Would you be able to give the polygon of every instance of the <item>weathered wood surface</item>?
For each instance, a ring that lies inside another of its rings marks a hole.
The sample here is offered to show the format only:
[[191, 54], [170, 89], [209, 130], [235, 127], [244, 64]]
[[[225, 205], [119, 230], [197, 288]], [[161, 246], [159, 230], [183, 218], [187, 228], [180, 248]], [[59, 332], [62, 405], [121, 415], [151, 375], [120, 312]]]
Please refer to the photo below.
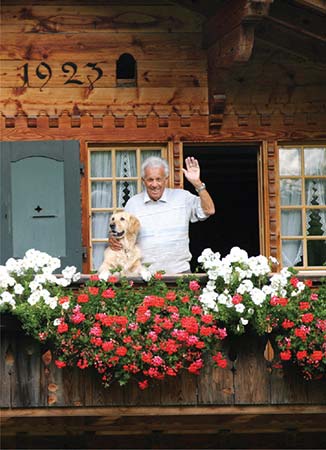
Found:
[[234, 405], [282, 405], [315, 404], [326, 405], [326, 379], [314, 382], [306, 382], [293, 368], [283, 371], [271, 369], [271, 363], [264, 358], [264, 352], [267, 340], [263, 337], [245, 336], [235, 339], [227, 339], [223, 346], [225, 351], [229, 356], [228, 369], [215, 368], [208, 362], [199, 377], [184, 373], [175, 378], [169, 378], [162, 382], [153, 382], [148, 390], [142, 392], [135, 381], [121, 388], [116, 382], [109, 388], [104, 388], [96, 371], [92, 369], [84, 370], [73, 368], [58, 369], [55, 365], [52, 351], [41, 346], [34, 340], [26, 336], [18, 329], [14, 331], [7, 328], [4, 332], [1, 342], [1, 397], [0, 406], [5, 408], [56, 407], [86, 407], [122, 405], [128, 406], [145, 405]]
[[76, 61], [87, 59], [100, 61], [108, 58], [117, 60], [122, 53], [130, 52], [136, 60], [173, 60], [181, 64], [182, 60], [196, 60], [204, 58], [206, 54], [201, 45], [201, 35], [197, 33], [190, 34], [180, 33], [165, 34], [157, 33], [106, 33], [102, 32], [94, 35], [81, 33], [77, 34], [65, 33], [61, 34], [45, 33], [25, 34], [23, 41], [20, 33], [9, 33], [4, 36], [0, 54], [1, 60], [42, 60], [64, 62], [69, 55], [70, 61], [77, 57]]
[[2, 10], [2, 23], [3, 31], [9, 32], [26, 33], [48, 32], [61, 33], [65, 32], [72, 33], [99, 33], [104, 31], [119, 32], [134, 32], [141, 28], [148, 32], [191, 32], [201, 32], [203, 16], [169, 1], [159, 4], [142, 2], [141, 11], [137, 10], [137, 5], [124, 3], [116, 4], [111, 2], [104, 4], [94, 12], [94, 2], [78, 2], [78, 14], [76, 14], [76, 7], [71, 0], [70, 4], [54, 5], [52, 2], [45, 6], [39, 4], [29, 5], [24, 2], [10, 2], [11, 6], [4, 0]]

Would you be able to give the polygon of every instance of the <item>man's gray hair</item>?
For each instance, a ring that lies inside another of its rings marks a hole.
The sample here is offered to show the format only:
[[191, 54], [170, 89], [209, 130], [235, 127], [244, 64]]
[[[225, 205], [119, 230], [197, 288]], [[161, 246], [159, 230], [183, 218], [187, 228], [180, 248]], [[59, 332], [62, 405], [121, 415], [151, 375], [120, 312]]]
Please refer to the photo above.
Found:
[[164, 168], [165, 176], [168, 177], [169, 175], [169, 168], [168, 164], [166, 160], [162, 158], [154, 156], [153, 156], [146, 158], [143, 162], [141, 168], [141, 175], [143, 179], [145, 175], [145, 170], [148, 168], [158, 168], [162, 167]]

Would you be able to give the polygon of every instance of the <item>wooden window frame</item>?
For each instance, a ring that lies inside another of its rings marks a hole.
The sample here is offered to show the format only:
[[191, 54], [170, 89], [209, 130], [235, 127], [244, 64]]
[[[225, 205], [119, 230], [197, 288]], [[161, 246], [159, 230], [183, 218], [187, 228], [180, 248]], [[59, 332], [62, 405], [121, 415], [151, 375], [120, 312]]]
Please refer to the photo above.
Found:
[[[161, 157], [168, 160], [168, 145], [156, 143], [126, 144], [87, 143], [87, 192], [88, 190], [87, 199], [88, 233], [88, 243], [89, 253], [88, 257], [90, 270], [93, 271], [93, 244], [107, 242], [107, 239], [103, 238], [93, 238], [92, 233], [92, 214], [98, 212], [111, 214], [124, 209], [117, 206], [117, 182], [124, 180], [135, 181], [137, 182], [137, 194], [143, 190], [141, 176], [141, 151], [156, 150], [161, 151]], [[105, 208], [93, 208], [91, 203], [92, 181], [97, 181], [112, 182], [112, 206]], [[136, 151], [137, 175], [136, 177], [117, 177], [115, 168], [116, 166], [116, 153], [122, 151]], [[112, 172], [111, 177], [91, 177], [91, 154], [94, 152], [106, 152], [112, 152]], [[173, 172], [174, 171], [170, 170], [168, 185], [171, 186], [172, 182]]]
[[[280, 255], [282, 261], [282, 242], [285, 240], [301, 240], [303, 243], [303, 266], [294, 266], [296, 269], [304, 271], [319, 271], [325, 267], [323, 266], [308, 266], [308, 255], [307, 242], [311, 240], [326, 240], [326, 236], [308, 236], [306, 228], [306, 211], [309, 209], [321, 209], [326, 210], [326, 205], [318, 205], [318, 207], [313, 205], [305, 205], [305, 180], [317, 178], [321, 178], [326, 180], [326, 175], [305, 175], [304, 170], [304, 150], [316, 148], [325, 148], [325, 144], [318, 143], [320, 144], [279, 144], [277, 150], [276, 169], [279, 202], [278, 207], [278, 221], [280, 225], [279, 231], [280, 235], [279, 241], [280, 243]], [[300, 149], [301, 175], [280, 175], [280, 149]], [[294, 179], [301, 180], [302, 191], [301, 198], [301, 205], [281, 205], [281, 179]], [[282, 227], [281, 216], [282, 210], [300, 210], [302, 214], [302, 234], [297, 236], [282, 236]], [[283, 267], [283, 263], [281, 260], [281, 264]]]

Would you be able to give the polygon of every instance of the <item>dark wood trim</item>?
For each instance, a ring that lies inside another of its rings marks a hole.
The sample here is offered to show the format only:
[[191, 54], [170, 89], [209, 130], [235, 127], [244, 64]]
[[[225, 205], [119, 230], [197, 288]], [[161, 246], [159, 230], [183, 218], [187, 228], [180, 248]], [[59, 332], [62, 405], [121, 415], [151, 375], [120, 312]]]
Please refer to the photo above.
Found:
[[57, 408], [59, 407], [43, 408], [29, 408], [1, 409], [2, 420], [7, 420], [14, 417], [50, 417], [69, 416], [73, 417], [80, 416], [112, 416], [116, 417], [129, 416], [168, 416], [175, 415], [179, 416], [220, 415], [230, 415], [234, 414], [241, 415], [248, 415], [291, 414], [301, 415], [304, 414], [326, 414], [326, 405], [311, 405], [304, 404], [300, 405], [244, 406], [191, 406], [140, 406], [93, 407]]

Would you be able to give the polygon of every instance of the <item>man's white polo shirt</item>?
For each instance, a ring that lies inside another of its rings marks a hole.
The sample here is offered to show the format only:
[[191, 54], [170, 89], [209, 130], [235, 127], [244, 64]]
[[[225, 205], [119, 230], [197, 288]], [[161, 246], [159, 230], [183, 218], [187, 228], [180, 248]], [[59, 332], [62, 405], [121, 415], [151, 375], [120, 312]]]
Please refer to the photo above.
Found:
[[169, 274], [185, 272], [190, 270], [190, 266], [191, 254], [189, 248], [189, 222], [195, 222], [204, 220], [208, 217], [201, 208], [200, 198], [187, 191], [180, 189], [172, 189], [166, 188], [163, 193], [162, 197], [157, 201], [153, 201], [145, 191], [132, 197], [127, 203], [125, 209], [128, 212], [135, 215], [141, 221], [141, 228], [137, 242], [140, 247], [142, 255], [142, 262], [150, 264], [149, 270], [153, 273], [158, 270], [163, 270]]

